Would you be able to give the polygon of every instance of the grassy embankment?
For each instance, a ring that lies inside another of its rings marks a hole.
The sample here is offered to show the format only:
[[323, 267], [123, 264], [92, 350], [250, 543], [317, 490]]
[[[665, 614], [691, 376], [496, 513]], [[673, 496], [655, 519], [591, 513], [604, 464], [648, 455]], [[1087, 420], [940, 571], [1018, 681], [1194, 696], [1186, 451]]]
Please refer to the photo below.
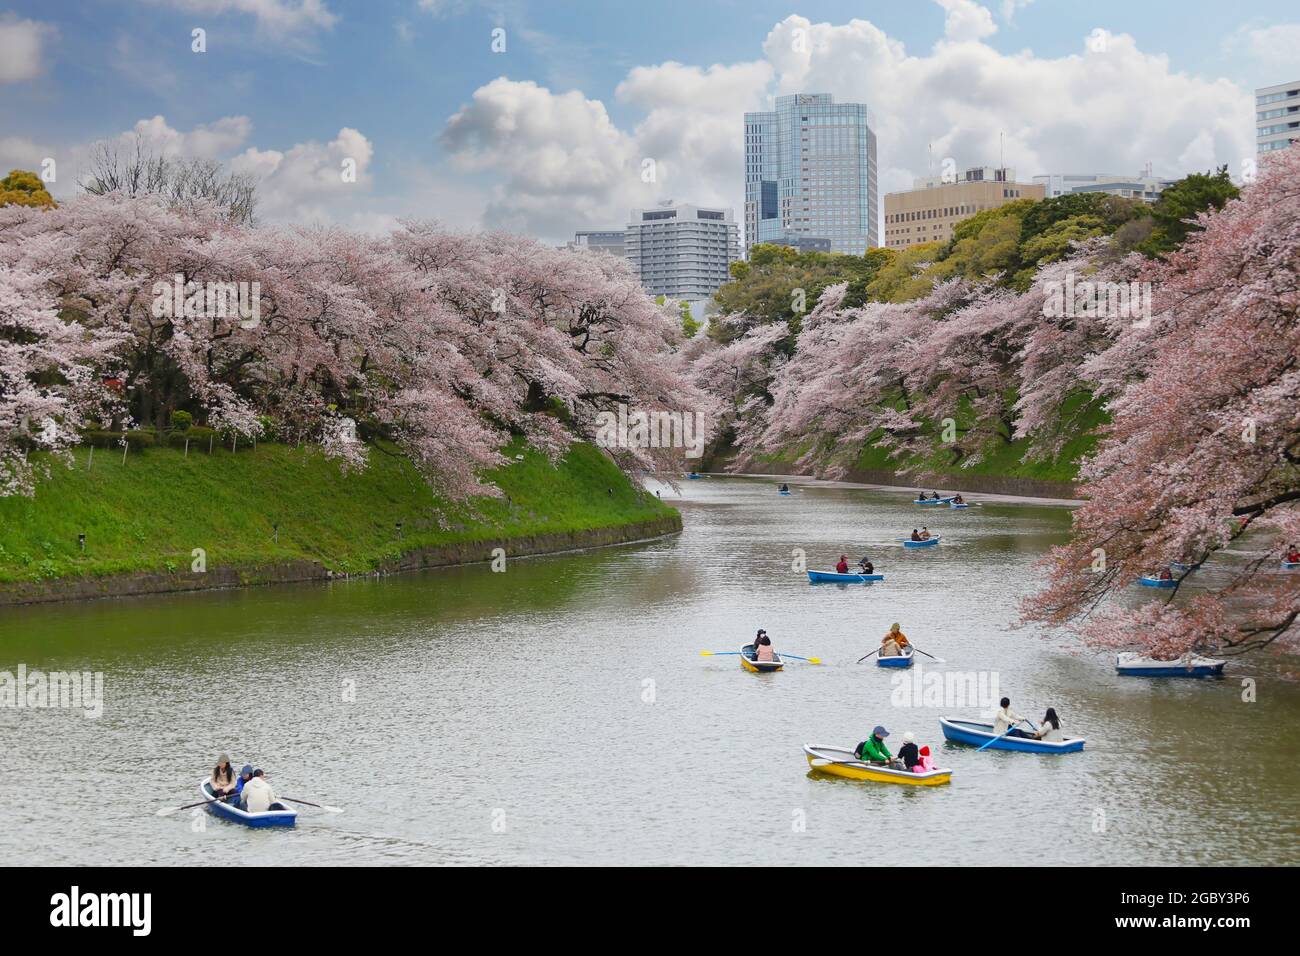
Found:
[[[88, 469], [89, 449], [77, 449], [73, 469], [55, 463], [33, 498], [0, 498], [0, 583], [128, 573], [190, 571], [192, 549], [204, 548], [208, 567], [260, 565], [306, 559], [338, 572], [364, 573], [417, 548], [605, 528], [662, 518], [673, 510], [628, 480], [596, 447], [576, 444], [556, 467], [534, 451], [487, 475], [509, 498], [479, 498], [455, 507], [436, 496], [407, 459], [372, 448], [367, 469], [345, 473], [316, 449], [262, 443], [255, 449], [202, 451], [155, 448], [129, 451], [124, 465], [121, 453], [98, 449]], [[86, 552], [78, 550], [79, 533], [87, 536]]]
[[[1104, 411], [1085, 394], [1067, 400], [1061, 411], [1059, 428], [1070, 436], [1056, 457], [1048, 459], [1028, 457], [1030, 446], [1028, 439], [1006, 440], [998, 438], [985, 443], [982, 460], [968, 467], [962, 467], [934, 429], [926, 429], [932, 433], [933, 451], [926, 455], [897, 459], [889, 457], [889, 448], [869, 442], [863, 447], [854, 462], [853, 469], [860, 471], [876, 470], [898, 472], [905, 468], [914, 473], [953, 476], [988, 476], [1066, 482], [1077, 481], [1080, 460], [1092, 452], [1108, 419]], [[759, 461], [778, 463], [793, 463], [806, 451], [805, 447], [786, 449], [779, 453], [758, 456]], [[958, 427], [965, 425], [958, 419]]]

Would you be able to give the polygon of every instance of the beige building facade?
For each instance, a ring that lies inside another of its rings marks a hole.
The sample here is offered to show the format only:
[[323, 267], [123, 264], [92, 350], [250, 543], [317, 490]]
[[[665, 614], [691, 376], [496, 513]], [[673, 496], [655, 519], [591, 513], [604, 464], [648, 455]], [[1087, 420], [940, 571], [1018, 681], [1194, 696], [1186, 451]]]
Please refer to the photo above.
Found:
[[1015, 182], [1013, 169], [976, 168], [968, 170], [957, 181], [945, 182], [940, 178], [918, 179], [910, 191], [886, 194], [884, 202], [886, 247], [899, 249], [918, 244], [951, 239], [955, 225], [978, 212], [1021, 199], [1044, 199], [1045, 185]]

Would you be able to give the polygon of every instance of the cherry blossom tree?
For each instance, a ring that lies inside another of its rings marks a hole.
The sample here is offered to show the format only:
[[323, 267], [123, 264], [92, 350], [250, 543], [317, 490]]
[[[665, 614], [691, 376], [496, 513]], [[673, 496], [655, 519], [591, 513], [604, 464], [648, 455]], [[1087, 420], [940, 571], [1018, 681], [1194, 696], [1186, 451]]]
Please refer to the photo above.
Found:
[[[1084, 505], [1075, 513], [1072, 542], [1054, 551], [1048, 561], [1049, 585], [1025, 603], [1026, 618], [1054, 624], [1082, 622], [1087, 639], [1104, 646], [1137, 645], [1166, 658], [1194, 649], [1237, 654], [1275, 641], [1295, 645], [1300, 611], [1300, 580], [1279, 571], [1280, 546], [1300, 540], [1300, 195], [1300, 149], [1292, 148], [1266, 160], [1257, 181], [1216, 214], [1204, 215], [1181, 249], [1147, 266], [1143, 277], [1156, 288], [1154, 320], [1122, 329], [1110, 347], [1081, 365], [1081, 371], [1115, 396], [1108, 405], [1114, 420], [1096, 455], [1082, 466]], [[1218, 556], [1227, 576], [1201, 590], [1199, 572], [1176, 572], [1177, 587], [1134, 606], [1125, 592], [1138, 576], [1174, 562], [1197, 564]]]
[[[10, 338], [97, 343], [93, 351], [26, 349], [6, 365], [7, 384], [0, 398], [13, 406], [2, 435], [10, 463], [26, 448], [15, 431], [46, 381], [44, 401], [67, 404], [65, 440], [74, 440], [85, 390], [103, 394], [102, 378], [121, 378], [125, 402], [114, 417], [164, 427], [174, 409], [183, 408], [227, 434], [261, 435], [267, 418], [285, 439], [314, 441], [349, 466], [363, 467], [372, 441], [392, 441], [450, 498], [493, 491], [478, 476], [505, 461], [498, 450], [517, 437], [557, 458], [575, 438], [593, 438], [598, 412], [621, 406], [688, 410], [712, 418], [715, 400], [691, 382], [677, 317], [648, 298], [624, 264], [506, 235], [464, 235], [413, 222], [388, 237], [363, 237], [335, 228], [254, 228], [234, 223], [214, 204], [172, 210], [155, 198], [110, 194], [78, 198], [55, 210], [0, 209], [0, 255], [11, 326], [33, 327]], [[627, 469], [656, 468], [679, 461], [684, 449], [623, 446], [609, 451]]]

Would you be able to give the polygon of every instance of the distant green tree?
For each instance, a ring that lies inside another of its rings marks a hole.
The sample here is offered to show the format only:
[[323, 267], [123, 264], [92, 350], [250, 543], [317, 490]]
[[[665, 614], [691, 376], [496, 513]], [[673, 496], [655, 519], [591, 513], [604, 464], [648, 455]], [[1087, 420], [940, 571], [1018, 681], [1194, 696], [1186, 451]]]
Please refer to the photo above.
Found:
[[1166, 254], [1181, 246], [1189, 234], [1200, 229], [1192, 220], [1200, 213], [1212, 209], [1217, 210], [1240, 195], [1240, 190], [1231, 182], [1225, 164], [1214, 173], [1192, 174], [1165, 188], [1152, 209], [1154, 228], [1150, 236], [1137, 247], [1150, 257]]
[[0, 181], [0, 205], [16, 205], [52, 208], [57, 205], [38, 175], [33, 172], [14, 169]]

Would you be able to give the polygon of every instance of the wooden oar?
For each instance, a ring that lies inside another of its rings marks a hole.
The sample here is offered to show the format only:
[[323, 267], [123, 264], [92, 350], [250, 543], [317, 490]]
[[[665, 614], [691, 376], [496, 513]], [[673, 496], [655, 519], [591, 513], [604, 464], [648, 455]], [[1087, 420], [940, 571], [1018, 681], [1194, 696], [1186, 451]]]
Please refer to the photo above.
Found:
[[215, 798], [177, 807], [163, 808], [157, 811], [157, 815], [161, 817], [170, 815], [178, 811], [201, 806], [205, 806], [212, 803], [221, 802], [225, 798]]
[[345, 811], [341, 808], [328, 805], [323, 805], [303, 800], [286, 797], [279, 797], [278, 800], [301, 804], [317, 808], [334, 813], [341, 813]]
[[880, 649], [878, 648], [861, 657], [856, 663], [861, 663], [874, 654], [878, 654]]
[[939, 658], [924, 651], [914, 645], [912, 645], [913, 650], [926, 656], [939, 663], [946, 663], [946, 659]]

